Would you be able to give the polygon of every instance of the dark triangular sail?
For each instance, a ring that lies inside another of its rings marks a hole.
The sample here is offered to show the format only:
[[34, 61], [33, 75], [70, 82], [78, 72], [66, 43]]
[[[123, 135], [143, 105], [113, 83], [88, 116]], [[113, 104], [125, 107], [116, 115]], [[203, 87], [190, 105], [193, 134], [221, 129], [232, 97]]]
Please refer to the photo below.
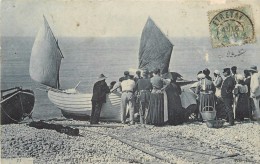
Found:
[[159, 68], [161, 70], [161, 74], [167, 73], [168, 71], [173, 45], [169, 40], [161, 31], [156, 25], [151, 18], [148, 18], [148, 19], [142, 33], [140, 44], [139, 53], [139, 69], [146, 69], [152, 72], [155, 68]]
[[29, 70], [31, 78], [36, 81], [53, 88], [59, 88], [59, 72], [61, 61], [63, 57], [63, 56], [57, 42], [47, 21], [44, 16], [44, 22], [35, 39], [32, 50], [31, 55], [30, 62], [30, 66]]

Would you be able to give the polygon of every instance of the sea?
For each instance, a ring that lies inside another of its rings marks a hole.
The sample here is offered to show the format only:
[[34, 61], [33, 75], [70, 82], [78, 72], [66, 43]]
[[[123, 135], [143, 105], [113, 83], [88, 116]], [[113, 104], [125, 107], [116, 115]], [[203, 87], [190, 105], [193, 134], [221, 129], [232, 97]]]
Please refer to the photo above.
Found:
[[[98, 75], [102, 73], [109, 78], [105, 81], [109, 84], [112, 81], [118, 81], [119, 77], [122, 77], [124, 71], [138, 68], [138, 57], [140, 41], [140, 37], [101, 37], [97, 38], [93, 37], [63, 37], [58, 38], [60, 47], [64, 57], [60, 70], [60, 80], [61, 88], [65, 89], [74, 88], [80, 82], [78, 89], [81, 92], [91, 93], [94, 82]], [[209, 37], [176, 37], [170, 38], [173, 45], [174, 45], [169, 68], [170, 72], [178, 72], [187, 80], [196, 80], [196, 76], [199, 71], [208, 68], [211, 72], [211, 76], [213, 76], [213, 70], [219, 70], [222, 72], [223, 68], [237, 66], [239, 73], [243, 74], [243, 70], [255, 64], [260, 70], [260, 47], [259, 38], [257, 38], [255, 43], [238, 46], [217, 48], [212, 48], [211, 42]], [[47, 96], [47, 92], [39, 88], [44, 88], [46, 87], [32, 80], [29, 74], [29, 68], [31, 51], [35, 37], [1, 37], [1, 89], [6, 89], [21, 85], [25, 89], [31, 89], [34, 91], [36, 100], [33, 112], [33, 118], [37, 120], [40, 119], [47, 119], [56, 118], [62, 116], [61, 111], [54, 105], [50, 101]], [[241, 54], [242, 50], [245, 53]]]

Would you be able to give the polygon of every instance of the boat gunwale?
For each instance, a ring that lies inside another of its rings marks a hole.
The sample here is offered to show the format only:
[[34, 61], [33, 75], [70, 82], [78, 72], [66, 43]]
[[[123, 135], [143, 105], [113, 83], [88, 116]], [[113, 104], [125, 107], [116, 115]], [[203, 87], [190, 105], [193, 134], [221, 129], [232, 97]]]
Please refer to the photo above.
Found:
[[33, 96], [34, 98], [34, 94], [32, 91], [31, 93], [29, 89], [28, 92], [25, 90], [19, 90], [17, 91], [13, 92], [15, 93], [11, 93], [9, 94], [11, 95], [6, 98], [0, 101], [0, 104], [8, 100], [16, 95], [20, 93], [22, 93]]

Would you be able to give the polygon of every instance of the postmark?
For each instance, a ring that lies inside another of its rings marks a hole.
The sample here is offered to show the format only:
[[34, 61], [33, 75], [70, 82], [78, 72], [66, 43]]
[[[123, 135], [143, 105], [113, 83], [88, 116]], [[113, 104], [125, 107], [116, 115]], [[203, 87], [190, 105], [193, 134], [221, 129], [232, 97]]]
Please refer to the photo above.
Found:
[[250, 6], [241, 6], [243, 7], [239, 7], [230, 9], [226, 9], [214, 11], [210, 11], [208, 12], [209, 22], [209, 27], [212, 46], [213, 48], [222, 47], [234, 46], [238, 46], [250, 43], [254, 43], [256, 41], [255, 36], [254, 26], [252, 16], [251, 10]]

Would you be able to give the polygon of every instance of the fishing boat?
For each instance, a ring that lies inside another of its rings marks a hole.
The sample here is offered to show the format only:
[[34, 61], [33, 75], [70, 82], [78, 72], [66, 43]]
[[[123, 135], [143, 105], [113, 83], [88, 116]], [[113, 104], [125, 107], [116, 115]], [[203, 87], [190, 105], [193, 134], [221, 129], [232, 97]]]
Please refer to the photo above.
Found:
[[[60, 88], [59, 77], [59, 73], [61, 61], [64, 57], [56, 39], [45, 17], [44, 18], [44, 22], [42, 27], [36, 37], [32, 50], [30, 62], [30, 75], [32, 79], [46, 86], [47, 86], [48, 97], [52, 103], [56, 105], [61, 111], [64, 117], [83, 120], [90, 119], [92, 104], [91, 102], [92, 94], [81, 93], [74, 88], [65, 90]], [[156, 66], [160, 65], [161, 73], [167, 73], [171, 56], [173, 46], [167, 38], [154, 23], [149, 17], [142, 33], [139, 55], [139, 69], [144, 69], [153, 70]], [[117, 122], [121, 121], [120, 118], [121, 93], [114, 92], [107, 95], [106, 103], [102, 107], [100, 116], [100, 120], [107, 121], [113, 121]]]
[[6, 124], [17, 123], [21, 121], [25, 118], [27, 117], [31, 117], [35, 101], [34, 93], [32, 90], [24, 89], [20, 88], [22, 87], [17, 87], [8, 89], [4, 90], [1, 90], [1, 103], [0, 101], [1, 109], [1, 124]]
[[[33, 80], [47, 86], [48, 97], [50, 101], [60, 109], [64, 117], [69, 118], [86, 120], [90, 118], [92, 106], [91, 97], [92, 99], [92, 94], [88, 93], [81, 93], [74, 88], [65, 90], [60, 88], [59, 77], [59, 72], [62, 58], [64, 57], [56, 39], [45, 17], [43, 16], [44, 21], [42, 26], [39, 31], [34, 42], [32, 49], [30, 61], [30, 75]], [[107, 95], [107, 101], [102, 107], [100, 119], [108, 121], [120, 121], [120, 106], [121, 98], [119, 94], [112, 93]]]

